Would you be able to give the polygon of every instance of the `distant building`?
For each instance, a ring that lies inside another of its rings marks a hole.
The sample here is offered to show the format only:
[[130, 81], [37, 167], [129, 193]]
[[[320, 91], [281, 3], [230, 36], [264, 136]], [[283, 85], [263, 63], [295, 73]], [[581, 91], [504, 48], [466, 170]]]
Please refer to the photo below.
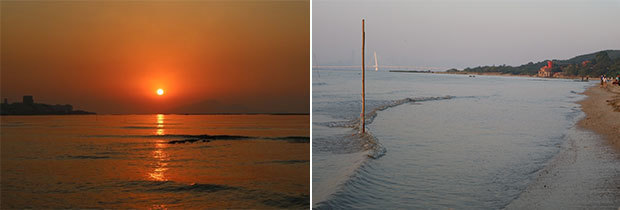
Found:
[[580, 64], [584, 67], [590, 63], [592, 62], [588, 60], [584, 61]]
[[34, 104], [33, 96], [28, 95], [24, 95], [26, 96], [23, 96], [23, 104]]
[[17, 103], [7, 104], [8, 100], [9, 99], [5, 98], [4, 103], [1, 104], [0, 111], [0, 115], [71, 115], [80, 114], [78, 115], [87, 114], [94, 114], [96, 113], [79, 110], [73, 110], [73, 106], [68, 104], [62, 105], [58, 104], [54, 105], [39, 103], [34, 103], [33, 96], [27, 95], [23, 97], [23, 103]]
[[538, 72], [537, 76], [540, 77], [552, 77], [553, 75], [552, 70], [553, 64], [551, 60], [547, 61], [547, 66], [542, 66]]

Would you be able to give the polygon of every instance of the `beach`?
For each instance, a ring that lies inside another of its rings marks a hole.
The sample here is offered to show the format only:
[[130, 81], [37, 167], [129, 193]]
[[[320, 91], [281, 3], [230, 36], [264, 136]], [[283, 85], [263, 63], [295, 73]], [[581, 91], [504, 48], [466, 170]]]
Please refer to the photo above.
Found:
[[594, 131], [602, 136], [617, 149], [620, 149], [620, 86], [616, 86], [608, 85], [607, 87], [603, 88], [598, 85], [589, 88], [589, 89], [583, 93], [588, 97], [586, 99], [580, 102], [583, 110], [586, 114], [586, 117], [579, 122], [579, 126]]

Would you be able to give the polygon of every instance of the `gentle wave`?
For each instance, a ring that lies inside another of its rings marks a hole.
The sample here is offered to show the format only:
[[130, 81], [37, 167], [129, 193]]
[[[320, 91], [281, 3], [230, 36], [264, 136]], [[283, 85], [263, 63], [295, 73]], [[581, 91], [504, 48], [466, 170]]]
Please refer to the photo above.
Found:
[[108, 159], [111, 157], [109, 156], [103, 156], [85, 155], [74, 155], [76, 156], [70, 155], [66, 155], [64, 156], [60, 156], [61, 159]]
[[[361, 123], [361, 117], [352, 120], [346, 121], [329, 122], [317, 124], [329, 127], [336, 127], [351, 128], [355, 130], [357, 133], [353, 135], [355, 139], [359, 140], [362, 147], [365, 151], [369, 151], [368, 157], [375, 159], [382, 157], [387, 151], [373, 135], [368, 131], [364, 133], [360, 133]], [[368, 125], [372, 123], [376, 117], [378, 111], [382, 111], [393, 107], [408, 103], [441, 100], [452, 99], [456, 97], [447, 95], [442, 97], [418, 97], [412, 98], [410, 97], [397, 100], [389, 101], [385, 103], [374, 108], [365, 114], [365, 124]]]
[[202, 134], [198, 135], [184, 134], [166, 134], [164, 135], [92, 135], [87, 137], [110, 138], [148, 138], [171, 139], [183, 139], [181, 140], [174, 140], [167, 142], [172, 144], [179, 143], [191, 143], [199, 141], [207, 142], [213, 140], [244, 140], [249, 139], [272, 140], [285, 141], [291, 143], [310, 143], [310, 137], [302, 136], [294, 136], [272, 137], [251, 136], [231, 135], [214, 135]]
[[273, 161], [268, 161], [260, 162], [256, 162], [256, 164], [305, 164], [311, 162], [308, 160], [277, 160]]
[[[321, 150], [329, 151], [333, 152], [336, 148], [336, 152], [350, 153], [362, 151], [366, 151], [366, 157], [373, 159], [377, 159], [383, 157], [388, 151], [373, 134], [367, 128], [365, 133], [360, 133], [361, 123], [361, 119], [359, 118], [347, 121], [316, 123], [328, 127], [351, 128], [354, 133], [335, 138], [325, 139], [325, 141], [330, 141], [329, 148], [317, 148]], [[367, 112], [365, 121], [367, 126], [373, 122], [377, 115], [378, 111], [386, 110], [390, 108], [409, 103], [453, 99], [457, 97], [451, 96], [444, 96], [442, 97], [421, 97], [411, 98], [411, 97], [379, 103]], [[343, 184], [345, 185], [351, 182], [356, 182], [350, 178], [360, 177], [356, 174], [366, 165], [363, 159], [357, 167], [350, 172], [352, 172]], [[330, 202], [330, 199], [319, 202], [315, 208], [325, 208], [331, 205], [325, 205], [325, 202]], [[334, 141], [337, 141], [341, 143], [332, 142]]]
[[[387, 109], [407, 103], [421, 102], [439, 100], [452, 99], [456, 97], [452, 96], [444, 96], [442, 97], [426, 97], [406, 98], [395, 100], [389, 101], [372, 109], [371, 111], [366, 113], [365, 118], [365, 122], [367, 125], [372, 123], [377, 114], [378, 111], [382, 111]], [[339, 127], [352, 128], [356, 130], [360, 130], [361, 117], [352, 120], [346, 121], [329, 122], [323, 123], [317, 123], [320, 125], [331, 127]]]
[[[252, 202], [257, 201], [267, 206], [278, 208], [309, 209], [310, 198], [308, 194], [288, 194], [256, 189], [251, 189], [235, 186], [219, 184], [195, 183], [188, 184], [172, 181], [129, 180], [131, 181], [114, 181], [105, 183], [77, 182], [59, 182], [59, 187], [48, 189], [33, 188], [33, 191], [41, 193], [68, 194], [82, 193], [90, 191], [100, 192], [103, 189], [121, 189], [126, 192], [146, 193], [161, 193], [162, 196], [171, 193], [175, 195], [185, 194], [189, 194], [191, 199], [177, 198], [178, 203], [190, 202], [194, 199], [206, 199], [210, 198], [210, 194], [223, 194], [233, 199], [244, 200]], [[127, 200], [123, 198], [110, 197], [108, 200], [98, 202], [101, 204], [113, 204], [138, 203], [143, 202], [150, 203], [152, 200], [137, 199]], [[8, 184], [2, 186], [8, 189], [17, 189], [19, 186]], [[244, 203], [234, 208], [248, 208]], [[68, 209], [73, 206], [67, 206]]]
[[279, 194], [281, 195], [274, 196], [271, 198], [266, 199], [261, 202], [266, 205], [271, 206], [278, 208], [291, 208], [308, 209], [309, 207], [309, 203], [310, 199], [309, 195], [303, 194], [291, 196], [292, 195], [283, 195]]
[[119, 128], [128, 129], [156, 129], [159, 127], [155, 126], [124, 126]]
[[214, 192], [226, 190], [236, 190], [240, 188], [225, 185], [209, 184], [205, 184], [193, 183], [189, 185], [178, 184], [170, 182], [166, 182], [160, 185], [154, 186], [149, 191], [170, 192]]
[[176, 193], [191, 193], [196, 197], [207, 194], [203, 193], [228, 193], [232, 196], [238, 198], [252, 200], [257, 200], [266, 205], [278, 208], [308, 208], [310, 199], [308, 194], [303, 194], [293, 195], [260, 190], [252, 189], [248, 189], [241, 187], [226, 185], [197, 183], [187, 184], [170, 181], [146, 181], [140, 180], [138, 181], [127, 181], [116, 183], [114, 187], [119, 187], [130, 190], [143, 192], [143, 191], [159, 193], [167, 193], [171, 192]]
[[3, 122], [2, 125], [4, 127], [21, 127], [32, 126], [32, 124], [25, 123], [21, 122]]

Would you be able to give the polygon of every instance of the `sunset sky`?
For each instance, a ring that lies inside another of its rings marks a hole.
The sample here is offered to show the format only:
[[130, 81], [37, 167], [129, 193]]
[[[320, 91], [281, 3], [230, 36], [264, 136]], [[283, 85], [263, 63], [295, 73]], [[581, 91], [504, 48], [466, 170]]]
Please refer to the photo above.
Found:
[[[75, 108], [100, 113], [122, 114], [127, 113], [295, 113], [309, 113], [310, 20], [309, 1], [147, 1], [24, 2], [1, 1], [1, 96], [12, 102], [21, 101], [22, 95], [34, 95], [35, 102], [53, 104], [73, 104]], [[156, 93], [160, 87], [164, 92], [163, 96]]]

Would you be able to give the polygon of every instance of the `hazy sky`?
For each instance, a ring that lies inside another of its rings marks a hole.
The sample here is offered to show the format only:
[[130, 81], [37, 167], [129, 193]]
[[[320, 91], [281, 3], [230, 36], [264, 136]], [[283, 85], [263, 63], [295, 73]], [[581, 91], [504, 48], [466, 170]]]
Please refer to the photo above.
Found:
[[312, 4], [312, 25], [313, 65], [358, 65], [361, 61], [361, 19], [366, 17], [367, 60], [369, 65], [374, 65], [371, 52], [376, 51], [380, 65], [404, 65], [448, 68], [455, 67], [459, 68], [501, 64], [516, 65], [548, 59], [566, 59], [578, 55], [608, 49], [620, 49], [620, 0], [528, 0], [524, 1], [510, 0], [456, 0], [368, 1], [335, 1], [315, 0]]
[[[21, 101], [22, 95], [34, 95], [35, 102], [72, 104], [77, 108], [103, 113], [212, 112], [309, 112], [309, 70], [310, 22], [308, 1], [66, 1], [31, 1], [25, 2], [1, 1], [1, 90], [2, 98], [8, 97], [10, 102]], [[167, 93], [163, 96], [156, 96], [156, 88], [163, 88]]]

